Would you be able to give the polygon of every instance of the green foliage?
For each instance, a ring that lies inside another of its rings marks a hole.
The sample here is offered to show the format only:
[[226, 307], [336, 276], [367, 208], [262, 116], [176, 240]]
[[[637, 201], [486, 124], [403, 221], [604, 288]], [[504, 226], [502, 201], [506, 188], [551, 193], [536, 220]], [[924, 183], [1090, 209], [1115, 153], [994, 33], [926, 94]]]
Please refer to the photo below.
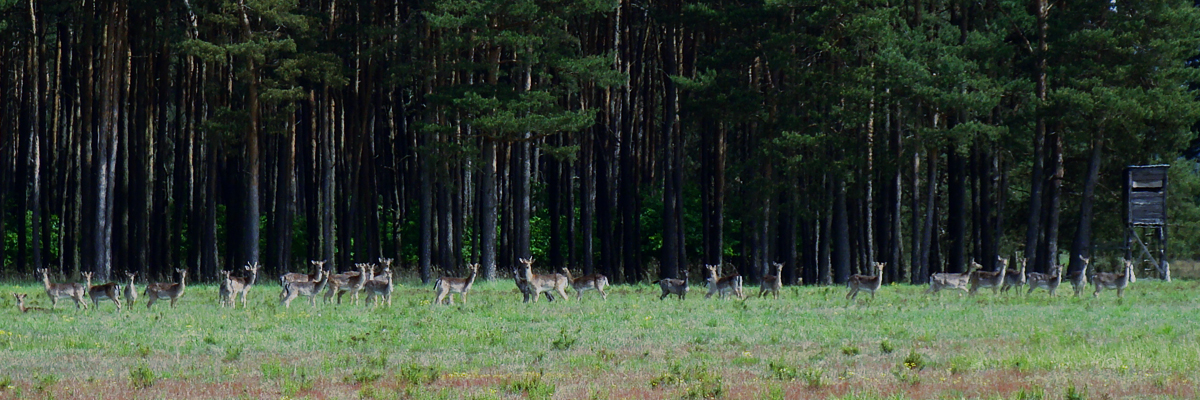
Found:
[[560, 335], [552, 343], [552, 349], [557, 350], [568, 350], [575, 345], [579, 338], [578, 337], [580, 330], [579, 328], [573, 333], [568, 333], [565, 328], [560, 330]]
[[145, 364], [140, 363], [129, 368], [129, 379], [131, 386], [135, 389], [145, 389], [154, 385], [156, 377], [154, 372]]
[[516, 381], [508, 382], [505, 386], [506, 390], [513, 393], [519, 393], [524, 394], [527, 398], [532, 400], [543, 399], [548, 399], [552, 397], [556, 390], [556, 385], [543, 381], [543, 376], [541, 372], [537, 372], [528, 375], [524, 378]]
[[792, 381], [798, 378], [800, 374], [796, 367], [791, 365], [786, 364], [781, 361], [771, 361], [768, 365], [768, 369], [774, 379], [785, 381]]
[[880, 342], [880, 349], [883, 354], [891, 354], [895, 349], [895, 345], [889, 340], [886, 339]]

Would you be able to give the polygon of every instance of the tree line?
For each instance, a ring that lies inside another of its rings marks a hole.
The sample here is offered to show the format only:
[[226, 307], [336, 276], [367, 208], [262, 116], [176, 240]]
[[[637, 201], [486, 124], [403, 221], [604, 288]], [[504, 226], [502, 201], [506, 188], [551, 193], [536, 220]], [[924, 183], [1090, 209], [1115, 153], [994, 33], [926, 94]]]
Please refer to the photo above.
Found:
[[1032, 271], [1047, 271], [1062, 253], [1076, 271], [1082, 258], [1125, 236], [1119, 211], [1121, 170], [1125, 165], [1175, 162], [1194, 145], [1200, 112], [1196, 91], [1200, 20], [1197, 4], [1179, 0], [981, 1], [943, 0], [852, 1], [346, 0], [0, 0], [0, 234], [1, 273], [26, 276], [43, 265], [67, 274], [93, 270], [101, 281], [127, 269], [152, 278], [184, 266], [201, 281], [258, 261], [267, 275], [306, 268], [308, 259], [327, 260], [341, 269], [386, 255], [426, 283], [476, 262], [489, 280], [532, 255], [543, 268], [569, 266], [625, 283], [681, 275], [683, 269], [716, 263], [756, 281], [775, 262], [783, 262], [783, 283], [841, 283], [876, 262], [887, 262], [885, 281], [924, 283], [931, 272], [962, 272], [968, 262], [1025, 253]]

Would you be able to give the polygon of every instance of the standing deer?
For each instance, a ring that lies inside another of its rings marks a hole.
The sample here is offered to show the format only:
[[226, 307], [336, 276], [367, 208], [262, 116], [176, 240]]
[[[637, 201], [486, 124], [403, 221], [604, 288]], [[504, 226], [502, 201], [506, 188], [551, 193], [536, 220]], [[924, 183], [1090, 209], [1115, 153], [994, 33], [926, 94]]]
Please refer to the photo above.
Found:
[[565, 266], [561, 268], [564, 274], [577, 294], [577, 299], [583, 300], [583, 292], [591, 290], [597, 290], [602, 297], [603, 300], [607, 300], [607, 295], [603, 288], [609, 285], [608, 278], [604, 275], [596, 273], [576, 278], [572, 278], [569, 269]]
[[148, 297], [147, 306], [149, 310], [157, 300], [170, 300], [170, 306], [174, 308], [178, 299], [183, 295], [185, 290], [187, 270], [178, 268], [174, 270], [180, 274], [180, 283], [156, 283], [148, 284], [143, 294]]
[[845, 298], [855, 300], [857, 295], [860, 291], [865, 291], [871, 294], [871, 298], [874, 299], [876, 291], [882, 286], [883, 273], [886, 263], [875, 262], [874, 267], [876, 274], [871, 276], [856, 274], [848, 278], [847, 285], [850, 289]]
[[679, 300], [684, 300], [689, 289], [688, 282], [688, 272], [685, 268], [682, 279], [666, 278], [652, 282], [654, 284], [659, 284], [662, 292], [659, 300], [663, 300], [671, 294], [675, 294]]
[[1072, 285], [1075, 297], [1079, 297], [1080, 293], [1085, 289], [1088, 283], [1087, 278], [1087, 271], [1090, 264], [1090, 258], [1081, 258], [1080, 259], [1082, 262], [1083, 266], [1080, 271], [1071, 272], [1068, 276], [1069, 280]]
[[88, 295], [93, 302], [93, 304], [98, 310], [98, 303], [102, 300], [110, 300], [114, 302], [119, 312], [122, 307], [118, 295], [120, 287], [118, 282], [109, 282], [105, 284], [93, 286], [91, 284], [91, 280], [94, 275], [92, 272], [83, 272], [82, 274], [86, 279], [88, 290]]
[[40, 268], [35, 271], [42, 275], [45, 291], [52, 303], [52, 308], [55, 308], [59, 298], [67, 297], [75, 301], [77, 308], [88, 308], [83, 298], [88, 288], [83, 285], [78, 283], [50, 283], [49, 270], [45, 268]]
[[924, 292], [927, 294], [932, 293], [936, 293], [944, 289], [953, 289], [967, 291], [969, 283], [970, 275], [978, 264], [972, 263], [965, 272], [959, 273], [935, 273], [930, 276], [930, 287]]
[[[524, 277], [522, 272], [518, 271], [516, 267], [509, 267], [513, 276], [515, 284], [523, 296], [523, 303], [528, 303], [534, 295], [527, 281]], [[542, 293], [551, 303], [555, 300], [551, 292], [547, 291]]]
[[124, 292], [123, 294], [127, 305], [132, 306], [137, 298], [137, 293], [135, 285], [135, 278], [138, 273], [134, 272], [126, 271], [125, 274], [129, 281], [127, 285], [124, 288]]
[[770, 275], [764, 276], [760, 285], [760, 292], [758, 297], [764, 297], [768, 292], [772, 294], [774, 299], [778, 299], [780, 290], [782, 286], [782, 270], [783, 264], [781, 263], [773, 262], [772, 265], [775, 269], [775, 275]]
[[556, 292], [565, 300], [570, 300], [565, 290], [569, 283], [566, 276], [559, 274], [536, 275], [532, 271], [532, 263], [535, 261], [531, 258], [522, 258], [518, 260], [523, 264], [523, 275], [529, 286], [530, 292], [533, 293], [533, 302], [538, 302], [538, 294], [552, 290]]
[[381, 302], [386, 301], [388, 306], [391, 307], [391, 295], [394, 290], [393, 273], [390, 267], [390, 259], [385, 259], [389, 261], [381, 264], [384, 264], [382, 275], [365, 283], [362, 290], [368, 293], [363, 305], [366, 306], [376, 296], [380, 296], [381, 299], [376, 301], [374, 305], [378, 306]]
[[707, 265], [704, 267], [709, 271], [708, 286], [708, 292], [704, 298], [709, 298], [714, 294], [718, 294], [718, 298], [725, 298], [727, 294], [731, 293], [741, 299], [745, 297], [742, 290], [742, 286], [743, 278], [738, 274], [722, 277], [718, 277], [718, 265]]
[[223, 291], [222, 306], [226, 304], [234, 308], [239, 295], [241, 296], [243, 308], [247, 307], [247, 296], [250, 289], [256, 281], [260, 265], [256, 262], [248, 262], [243, 268], [250, 273], [250, 277], [235, 277], [231, 276], [231, 272], [223, 272], [226, 276], [224, 283], [228, 291]]
[[329, 302], [335, 292], [337, 295], [337, 304], [341, 304], [341, 299], [344, 294], [349, 293], [352, 299], [352, 304], [357, 304], [358, 294], [367, 281], [373, 276], [373, 265], [369, 263], [356, 263], [357, 272], [352, 271], [341, 274], [331, 275], [327, 287], [328, 289], [325, 295], [326, 302]]
[[1133, 261], [1125, 259], [1123, 262], [1125, 267], [1123, 273], [1105, 273], [1101, 272], [1091, 276], [1095, 289], [1093, 296], [1098, 297], [1102, 289], [1116, 289], [1119, 298], [1123, 298], [1123, 294], [1129, 283], [1134, 282], [1136, 278], [1133, 267]]
[[320, 293], [320, 291], [324, 289], [328, 282], [328, 273], [319, 267], [315, 275], [315, 279], [311, 281], [297, 281], [285, 282], [283, 286], [283, 290], [280, 296], [280, 301], [286, 308], [290, 308], [290, 302], [299, 296], [305, 296], [309, 298], [310, 306], [315, 306], [316, 295]]
[[29, 307], [25, 306], [24, 300], [28, 294], [18, 293], [11, 293], [16, 298], [16, 302], [19, 310], [23, 313], [28, 313], [29, 311], [48, 312], [49, 310], [39, 307]]
[[991, 288], [994, 294], [998, 294], [1001, 287], [1005, 284], [1008, 265], [1008, 259], [998, 256], [997, 259], [1000, 265], [997, 271], [985, 271], [977, 270], [982, 267], [972, 261], [973, 266], [976, 271], [972, 272], [969, 277], [969, 283], [970, 287], [969, 292], [972, 296], [981, 288]]
[[[1018, 257], [1016, 262], [1020, 265], [1019, 270], [1014, 271], [1010, 269], [1006, 271], [1005, 282], [999, 291], [1006, 292], [1014, 287], [1024, 286], [1026, 283], [1026, 268], [1027, 260], [1023, 257]], [[1018, 295], [1020, 289], [1018, 289]]]
[[1028, 274], [1028, 281], [1029, 287], [1027, 295], [1032, 293], [1035, 289], [1046, 289], [1050, 296], [1055, 296], [1055, 292], [1061, 283], [1062, 279], [1062, 265], [1055, 265], [1050, 274], [1033, 272]]
[[466, 296], [472, 287], [478, 273], [479, 264], [470, 264], [469, 267], [470, 272], [468, 278], [441, 277], [436, 281], [434, 289], [436, 294], [434, 304], [446, 304], [447, 300], [450, 305], [454, 305], [454, 293], [460, 294], [463, 303], [467, 303]]
[[307, 274], [291, 272], [280, 275], [279, 279], [282, 287], [287, 283], [292, 282], [315, 282], [318, 276], [322, 275], [326, 261], [309, 260], [311, 264], [318, 272]]

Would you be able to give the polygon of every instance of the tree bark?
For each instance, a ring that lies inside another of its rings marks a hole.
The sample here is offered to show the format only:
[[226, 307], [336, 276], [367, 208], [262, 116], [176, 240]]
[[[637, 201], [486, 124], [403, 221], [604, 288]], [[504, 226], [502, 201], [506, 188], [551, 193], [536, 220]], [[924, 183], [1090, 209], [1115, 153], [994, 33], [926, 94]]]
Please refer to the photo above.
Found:
[[1092, 144], [1092, 150], [1081, 198], [1079, 220], [1074, 239], [1071, 248], [1071, 257], [1068, 272], [1076, 272], [1082, 270], [1083, 266], [1082, 258], [1090, 254], [1095, 189], [1097, 183], [1100, 166], [1102, 160], [1103, 138], [1103, 132], [1099, 132]]

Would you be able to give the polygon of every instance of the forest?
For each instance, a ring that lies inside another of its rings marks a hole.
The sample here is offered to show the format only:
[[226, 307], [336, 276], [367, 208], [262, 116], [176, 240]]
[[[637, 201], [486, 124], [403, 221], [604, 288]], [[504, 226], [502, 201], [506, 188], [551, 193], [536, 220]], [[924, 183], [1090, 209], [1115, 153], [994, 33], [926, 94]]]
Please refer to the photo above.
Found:
[[970, 261], [1026, 254], [1030, 271], [1046, 271], [1061, 259], [1075, 272], [1084, 257], [1123, 255], [1122, 171], [1127, 165], [1171, 164], [1172, 257], [1194, 257], [1187, 238], [1200, 238], [1200, 182], [1194, 157], [1200, 148], [1200, 2], [1177, 0], [658, 0], [0, 0], [0, 276], [28, 280], [43, 265], [69, 276], [92, 270], [103, 281], [130, 270], [153, 279], [184, 266], [200, 282], [257, 261], [267, 276], [308, 268], [308, 260], [328, 260], [340, 270], [381, 257], [395, 257], [402, 276], [426, 283], [479, 262], [482, 276], [493, 280], [532, 255], [541, 269], [567, 266], [623, 284], [700, 273], [704, 264], [722, 265], [754, 282], [780, 261], [784, 284], [837, 284], [884, 261], [886, 282], [925, 283], [930, 272], [961, 272]]

